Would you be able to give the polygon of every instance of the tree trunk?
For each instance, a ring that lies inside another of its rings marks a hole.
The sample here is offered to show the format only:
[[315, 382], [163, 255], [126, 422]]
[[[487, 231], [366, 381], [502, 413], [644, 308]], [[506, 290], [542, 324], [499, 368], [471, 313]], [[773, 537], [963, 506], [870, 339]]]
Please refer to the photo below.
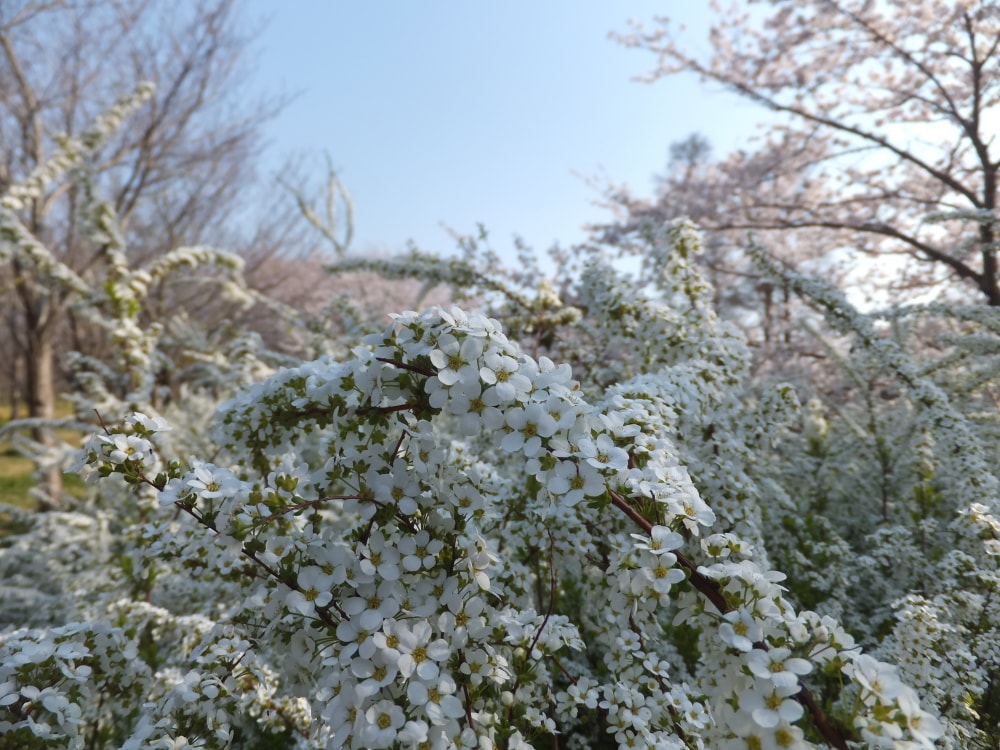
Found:
[[[51, 333], [51, 326], [27, 331], [26, 374], [26, 390], [28, 413], [29, 418], [51, 419], [55, 418], [56, 394], [54, 347]], [[62, 487], [62, 476], [59, 468], [47, 469], [42, 475], [41, 486], [48, 498], [40, 504], [39, 510], [50, 510], [61, 505]], [[47, 428], [33, 428], [32, 439], [45, 446], [53, 446], [56, 442], [54, 432]]]

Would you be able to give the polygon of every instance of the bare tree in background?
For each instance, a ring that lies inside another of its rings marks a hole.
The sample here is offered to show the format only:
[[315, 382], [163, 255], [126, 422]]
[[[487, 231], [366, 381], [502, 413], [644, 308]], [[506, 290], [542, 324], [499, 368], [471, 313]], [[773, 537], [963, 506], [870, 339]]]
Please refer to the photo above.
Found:
[[[659, 18], [651, 31], [640, 26], [618, 37], [622, 43], [654, 52], [660, 60], [649, 81], [682, 71], [694, 72], [783, 116], [754, 153], [741, 152], [721, 161], [714, 190], [718, 204], [706, 225], [722, 229], [795, 231], [814, 230], [805, 244], [817, 252], [857, 250], [879, 259], [883, 267], [896, 267], [889, 259], [902, 261], [889, 288], [911, 290], [950, 282], [951, 299], [1000, 305], [998, 270], [997, 180], [1000, 163], [995, 142], [1000, 125], [1000, 4], [995, 0], [773, 0], [754, 18], [735, 9], [718, 15], [711, 32], [712, 55], [706, 60], [694, 55], [672, 34], [668, 18]], [[732, 176], [750, 177], [759, 174], [752, 187], [733, 191]]]
[[[249, 99], [244, 79], [244, 54], [248, 41], [236, 0], [122, 0], [116, 3], [99, 0], [0, 0], [0, 190], [24, 177], [53, 154], [60, 134], [76, 135], [121, 94], [148, 80], [156, 85], [156, 96], [89, 162], [97, 184], [118, 214], [130, 256], [138, 260], [178, 246], [232, 241], [234, 225], [254, 221], [245, 212], [246, 189], [254, 184], [262, 126], [277, 110], [277, 102]], [[18, 384], [30, 417], [53, 418], [59, 374], [59, 337], [71, 335], [70, 346], [87, 348], [87, 325], [73, 314], [71, 289], [41, 268], [16, 257], [0, 274], [8, 357], [24, 367]], [[85, 279], [103, 249], [84, 233], [77, 185], [63, 182], [18, 212], [22, 225], [63, 263]], [[47, 476], [48, 495], [57, 499], [61, 485], [58, 471]], [[281, 242], [281, 236], [273, 231], [248, 235], [252, 241]], [[44, 444], [53, 438], [41, 429], [33, 436]]]

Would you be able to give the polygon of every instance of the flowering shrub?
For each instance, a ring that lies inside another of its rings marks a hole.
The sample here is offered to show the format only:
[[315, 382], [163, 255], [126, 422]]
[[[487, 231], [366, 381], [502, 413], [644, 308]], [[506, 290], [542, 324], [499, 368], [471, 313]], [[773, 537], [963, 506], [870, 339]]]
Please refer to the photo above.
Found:
[[[329, 348], [345, 355], [281, 363], [248, 337], [226, 345], [184, 389], [159, 396], [152, 371], [162, 364], [163, 326], [141, 324], [144, 280], [117, 254], [116, 272], [88, 309], [118, 335], [120, 365], [81, 361], [81, 400], [98, 406], [102, 423], [78, 458], [94, 492], [74, 515], [17, 519], [21, 528], [3, 541], [0, 640], [0, 748], [386, 747], [620, 747], [625, 748], [990, 747], [995, 738], [997, 653], [995, 477], [974, 409], [989, 402], [990, 367], [950, 381], [976, 360], [958, 357], [924, 368], [823, 285], [787, 276], [857, 342], [859, 382], [890, 379], [909, 400], [884, 407], [870, 399], [828, 420], [820, 400], [800, 411], [795, 387], [747, 382], [749, 356], [741, 336], [713, 313], [711, 290], [694, 268], [700, 236], [682, 221], [649, 238], [661, 274], [642, 286], [593, 259], [583, 268], [568, 305], [549, 284], [508, 294], [503, 278], [489, 282], [517, 310], [510, 335], [496, 319], [456, 308], [400, 313], [384, 331]], [[420, 257], [417, 273], [470, 283], [487, 277], [464, 261], [455, 267]], [[964, 319], [984, 329], [979, 359], [985, 363], [995, 318]], [[190, 263], [215, 262], [220, 256], [192, 251], [174, 256]], [[852, 446], [853, 409], [869, 418]]]
[[[623, 342], [620, 381], [603, 388], [575, 381], [570, 367], [525, 354], [494, 319], [456, 309], [400, 314], [384, 333], [367, 337], [345, 362], [324, 358], [279, 370], [220, 405], [211, 431], [212, 450], [190, 459], [161, 417], [134, 414], [89, 440], [84, 464], [102, 494], [141, 509], [124, 532], [115, 571], [83, 605], [86, 625], [14, 631], [3, 638], [4, 729], [14, 737], [63, 737], [80, 747], [94, 732], [123, 747], [227, 746], [265, 737], [307, 747], [538, 746], [557, 736], [569, 746], [770, 747], [909, 743], [931, 745], [946, 729], [894, 667], [863, 652], [833, 617], [797, 608], [770, 562], [764, 540], [764, 492], [753, 459], [795, 414], [794, 392], [785, 385], [744, 401], [741, 383], [748, 359], [738, 335], [718, 322], [708, 306], [708, 290], [685, 259], [699, 238], [682, 224], [660, 236], [666, 284], [678, 284], [666, 304], [636, 294], [610, 269], [593, 266], [583, 273], [580, 320], [594, 343]], [[101, 638], [115, 638], [122, 662], [109, 662]]]

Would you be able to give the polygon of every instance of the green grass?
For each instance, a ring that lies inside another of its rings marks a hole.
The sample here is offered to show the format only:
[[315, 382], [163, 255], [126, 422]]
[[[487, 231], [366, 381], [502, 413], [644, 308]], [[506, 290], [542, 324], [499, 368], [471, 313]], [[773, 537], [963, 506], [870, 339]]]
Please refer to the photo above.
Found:
[[[0, 439], [0, 503], [11, 505], [27, 509], [34, 509], [36, 505], [29, 492], [34, 483], [31, 476], [33, 465], [31, 461], [20, 454], [9, 439]], [[71, 494], [82, 497], [84, 488], [83, 482], [76, 475], [64, 475], [64, 487]], [[56, 432], [60, 438], [72, 442], [79, 441], [80, 434], [70, 430], [60, 430]], [[9, 421], [10, 409], [8, 404], [0, 407], [0, 425], [5, 424]], [[57, 416], [69, 416], [71, 412], [68, 404], [62, 403], [57, 406]], [[0, 515], [0, 531], [4, 525], [4, 518]]]

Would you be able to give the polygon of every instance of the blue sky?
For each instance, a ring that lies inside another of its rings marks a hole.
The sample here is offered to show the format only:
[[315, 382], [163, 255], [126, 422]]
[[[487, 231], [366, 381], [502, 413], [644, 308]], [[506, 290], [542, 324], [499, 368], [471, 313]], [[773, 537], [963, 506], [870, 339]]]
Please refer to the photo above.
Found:
[[682, 0], [608, 2], [593, 0], [510, 0], [500, 3], [442, 0], [431, 2], [342, 2], [338, 0], [248, 0], [250, 16], [267, 21], [258, 40], [256, 84], [265, 90], [299, 94], [268, 131], [273, 155], [297, 154], [310, 163], [329, 155], [355, 201], [355, 252], [398, 252], [411, 238], [424, 250], [449, 253], [455, 246], [444, 226], [466, 234], [485, 224], [495, 250], [505, 251], [515, 233], [537, 249], [584, 240], [583, 224], [608, 219], [609, 213], [593, 204], [601, 192], [587, 181], [625, 183], [640, 195], [652, 192], [652, 178], [666, 163], [669, 144], [697, 130], [707, 135], [720, 156], [744, 143], [764, 113], [689, 76], [668, 78], [651, 85], [630, 80], [656, 65], [651, 53], [627, 49], [607, 37], [610, 30], [626, 31], [628, 18], [645, 21], [664, 13], [688, 24], [691, 46], [704, 50], [707, 3]]

